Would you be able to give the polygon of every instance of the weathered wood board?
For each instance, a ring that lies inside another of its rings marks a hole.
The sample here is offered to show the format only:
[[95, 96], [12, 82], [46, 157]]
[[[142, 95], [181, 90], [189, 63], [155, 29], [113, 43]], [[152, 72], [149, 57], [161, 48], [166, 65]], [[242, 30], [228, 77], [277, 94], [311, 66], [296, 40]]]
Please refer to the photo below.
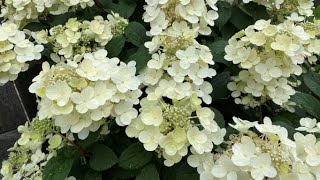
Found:
[[23, 104], [19, 97], [20, 96], [17, 91], [14, 84], [12, 83], [8, 83], [1, 87], [0, 88], [0, 133], [1, 133], [15, 129], [19, 125], [24, 123], [27, 119], [27, 113]]
[[19, 138], [19, 134], [16, 130], [18, 126], [25, 123], [28, 119], [32, 119], [36, 114], [36, 99], [34, 95], [28, 92], [28, 88], [31, 82], [31, 80], [37, 72], [26, 73], [22, 73], [19, 78], [16, 82], [10, 82], [4, 85], [5, 86], [0, 86], [0, 166], [2, 161], [6, 158], [7, 154], [7, 149], [13, 146], [15, 141]]
[[5, 159], [7, 159], [8, 153], [8, 151], [7, 150], [14, 145], [14, 144], [19, 137], [20, 136], [17, 130], [13, 130], [8, 132], [0, 134], [0, 164], [1, 166], [1, 162]]
[[4, 86], [0, 86], [0, 134], [17, 128], [20, 125], [25, 123], [29, 117], [31, 120], [36, 114], [36, 107], [37, 107], [35, 95], [28, 92], [28, 88], [31, 83], [33, 78], [37, 75], [40, 70], [33, 67], [26, 72], [19, 74], [19, 78], [14, 82], [7, 82]]

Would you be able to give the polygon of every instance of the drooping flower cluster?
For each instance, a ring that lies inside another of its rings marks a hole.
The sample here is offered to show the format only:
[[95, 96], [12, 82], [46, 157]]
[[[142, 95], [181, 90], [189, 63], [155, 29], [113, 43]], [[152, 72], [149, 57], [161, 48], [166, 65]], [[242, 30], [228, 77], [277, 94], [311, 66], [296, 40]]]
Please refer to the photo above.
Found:
[[313, 22], [296, 24], [292, 21], [288, 20], [278, 25], [272, 25], [269, 21], [259, 20], [254, 24], [234, 35], [229, 41], [229, 45], [225, 47], [226, 54], [225, 59], [239, 65], [242, 70], [239, 72], [238, 76], [234, 76], [232, 82], [227, 85], [231, 91], [236, 103], [254, 107], [258, 105], [263, 104], [266, 100], [271, 99], [275, 103], [281, 106], [289, 108], [288, 106], [290, 97], [296, 92], [293, 87], [298, 84], [287, 79], [293, 75], [301, 76], [302, 70], [301, 64], [309, 60], [311, 63], [317, 60], [313, 54], [320, 54], [319, 44], [319, 40], [315, 38], [315, 34], [319, 33], [319, 30], [315, 30], [319, 26], [317, 21]]
[[[303, 19], [298, 21], [301, 21], [305, 18], [301, 17], [304, 16], [313, 16], [314, 0], [270, 0], [243, 0], [244, 3], [254, 2], [261, 5], [265, 6], [270, 13], [275, 15], [288, 16], [292, 16], [290, 17], [297, 20], [302, 18]], [[298, 15], [303, 15], [301, 16]]]
[[77, 8], [79, 5], [82, 9], [88, 6], [90, 7], [94, 5], [94, 0], [9, 0], [4, 2], [3, 6], [1, 8], [1, 13], [0, 17], [4, 17], [7, 20], [9, 20], [22, 27], [29, 22], [36, 21], [41, 13], [42, 14], [48, 13], [56, 15], [62, 14], [68, 12], [72, 8]]
[[128, 24], [128, 21], [117, 14], [114, 13], [107, 16], [108, 20], [104, 20], [102, 16], [97, 16], [91, 21], [87, 21], [79, 22], [77, 18], [73, 18], [69, 19], [67, 23], [63, 27], [62, 25], [56, 26], [50, 29], [49, 33], [45, 30], [38, 32], [32, 34], [35, 40], [39, 43], [45, 44], [49, 43], [53, 45], [53, 49], [54, 53], [50, 56], [57, 62], [60, 61], [59, 56], [63, 56], [63, 59], [70, 61], [74, 61], [81, 58], [85, 52], [93, 52], [99, 49], [104, 49], [104, 46], [115, 36], [123, 34], [125, 29]]
[[[19, 126], [18, 130], [21, 135], [20, 139], [15, 143], [14, 147], [9, 149], [9, 158], [3, 161], [2, 164], [1, 173], [3, 177], [3, 180], [21, 179], [30, 180], [42, 180], [42, 171], [48, 160], [52, 158], [56, 154], [56, 150], [62, 147], [66, 143], [59, 134], [57, 134], [58, 129], [54, 125], [53, 121], [49, 119], [40, 120], [35, 118], [31, 123], [27, 122], [25, 125]], [[48, 145], [44, 144], [48, 141]]]
[[0, 25], [0, 86], [8, 82], [8, 81], [12, 81], [17, 78], [19, 73], [27, 70], [29, 66], [26, 62], [35, 60], [39, 60], [41, 57], [41, 53], [44, 48], [42, 45], [36, 45], [30, 41], [24, 32], [19, 30], [17, 25], [11, 22], [6, 22], [1, 24]]
[[[298, 132], [294, 134], [294, 142], [288, 138], [288, 132], [286, 128], [272, 124], [271, 120], [267, 117], [264, 118], [264, 124], [259, 124], [256, 122], [251, 122], [234, 117], [235, 125], [230, 125], [241, 133], [231, 135], [226, 143], [228, 148], [219, 154], [207, 153], [200, 155], [194, 151], [194, 155], [189, 156], [188, 163], [193, 167], [197, 167], [201, 180], [218, 179], [233, 179], [246, 180], [250, 179], [261, 180], [266, 178], [271, 179], [279, 179], [283, 180], [298, 179], [319, 179], [320, 175], [320, 141], [317, 140], [314, 134], [309, 134], [305, 135]], [[303, 117], [300, 121], [302, 125], [306, 125], [310, 128], [314, 128], [317, 120]], [[248, 129], [254, 127], [262, 135], [260, 135]]]
[[144, 7], [145, 11], [143, 17], [144, 21], [150, 23], [151, 28], [150, 33], [152, 35], [159, 35], [174, 23], [174, 22], [185, 21], [193, 27], [198, 29], [199, 33], [206, 35], [208, 35], [212, 32], [209, 26], [214, 26], [214, 22], [218, 17], [216, 4], [217, 0], [146, 0], [147, 5]]
[[[216, 71], [209, 66], [214, 64], [213, 57], [208, 47], [200, 44], [196, 40], [197, 34], [210, 34], [211, 31], [207, 24], [213, 25], [213, 22], [217, 17], [216, 11], [211, 10], [207, 12], [206, 4], [203, 0], [198, 1], [194, 0], [188, 1], [147, 1], [146, 12], [143, 19], [147, 22], [150, 22], [151, 28], [150, 34], [153, 36], [151, 41], [144, 43], [152, 57], [148, 62], [146, 69], [139, 75], [146, 87], [147, 97], [141, 100], [140, 115], [127, 127], [126, 132], [129, 137], [136, 137], [143, 143], [146, 150], [151, 151], [156, 151], [165, 159], [164, 164], [167, 166], [171, 166], [180, 161], [182, 157], [187, 155], [189, 146], [192, 146], [198, 153], [211, 152], [214, 146], [221, 143], [226, 130], [220, 128], [214, 120], [215, 115], [213, 111], [209, 108], [201, 106], [203, 100], [206, 104], [210, 104], [212, 100], [210, 94], [212, 91], [212, 85], [204, 79], [216, 76]], [[214, 5], [217, 1], [206, 1], [211, 7], [217, 9]], [[210, 23], [205, 23], [206, 20], [210, 20]]]
[[61, 128], [62, 133], [70, 132], [77, 133], [80, 139], [84, 139], [88, 136], [89, 132], [94, 132], [98, 130], [101, 125], [105, 124], [104, 118], [111, 116], [116, 117], [116, 120], [119, 125], [126, 125], [130, 124], [131, 120], [137, 117], [138, 112], [132, 106], [139, 103], [139, 98], [142, 93], [138, 88], [140, 84], [140, 80], [135, 75], [136, 71], [135, 64], [133, 61], [126, 64], [122, 62], [117, 58], [108, 58], [106, 50], [102, 49], [92, 53], [85, 53], [78, 64], [67, 64], [61, 63], [50, 67], [46, 61], [43, 65], [43, 69], [38, 76], [33, 79], [34, 83], [29, 88], [30, 92], [34, 93], [41, 98], [39, 105], [39, 112], [38, 114], [40, 119], [51, 118], [55, 119], [55, 125]]

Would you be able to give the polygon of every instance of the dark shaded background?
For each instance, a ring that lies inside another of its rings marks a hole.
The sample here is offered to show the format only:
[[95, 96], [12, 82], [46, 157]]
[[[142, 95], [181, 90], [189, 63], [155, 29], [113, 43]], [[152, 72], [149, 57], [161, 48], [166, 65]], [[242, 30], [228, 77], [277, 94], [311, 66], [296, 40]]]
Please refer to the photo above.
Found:
[[[34, 96], [28, 92], [28, 88], [31, 82], [32, 78], [36, 76], [40, 69], [30, 68], [28, 72], [20, 74], [18, 80], [13, 83], [11, 82], [3, 86], [0, 86], [0, 167], [2, 161], [7, 155], [6, 150], [12, 146], [13, 146], [14, 142], [18, 139], [19, 135], [16, 129], [19, 125], [24, 124], [28, 119], [32, 119], [36, 114], [36, 100]], [[315, 0], [315, 6], [320, 5], [320, 0]]]
[[10, 82], [0, 87], [0, 167], [2, 161], [7, 155], [7, 149], [13, 146], [14, 142], [19, 138], [19, 134], [16, 130], [18, 126], [25, 123], [28, 119], [32, 119], [36, 114], [36, 99], [34, 95], [29, 93], [28, 88], [31, 83], [33, 76], [34, 78], [39, 70], [35, 70], [34, 68], [30, 68], [28, 72], [21, 73], [18, 79], [14, 82]]

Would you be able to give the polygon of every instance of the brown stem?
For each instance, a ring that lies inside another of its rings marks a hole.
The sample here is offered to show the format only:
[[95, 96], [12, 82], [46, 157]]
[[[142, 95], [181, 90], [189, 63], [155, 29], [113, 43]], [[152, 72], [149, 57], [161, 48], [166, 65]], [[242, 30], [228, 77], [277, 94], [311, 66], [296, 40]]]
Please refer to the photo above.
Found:
[[83, 156], [89, 156], [89, 153], [79, 145], [74, 142], [69, 140], [67, 137], [62, 134], [58, 132], [56, 133], [58, 134], [65, 140], [70, 144], [75, 147], [78, 151], [80, 151]]
[[260, 104], [259, 109], [259, 115], [260, 113], [259, 123], [262, 124], [263, 122], [263, 116], [262, 111], [262, 107]]
[[106, 12], [102, 4], [97, 0], [93, 0], [95, 4], [95, 5], [102, 14], [106, 17], [108, 14], [108, 12]]

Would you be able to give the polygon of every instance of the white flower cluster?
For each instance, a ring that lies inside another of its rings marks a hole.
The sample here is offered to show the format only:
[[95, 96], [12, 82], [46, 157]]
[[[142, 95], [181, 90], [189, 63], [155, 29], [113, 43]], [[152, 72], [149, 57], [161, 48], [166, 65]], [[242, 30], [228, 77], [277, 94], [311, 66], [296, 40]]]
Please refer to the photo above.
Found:
[[313, 1], [315, 0], [270, 0], [243, 0], [244, 3], [248, 3], [251, 2], [251, 1], [264, 6], [267, 7], [268, 10], [278, 15], [290, 15], [293, 17], [298, 17], [297, 11], [300, 15], [307, 16], [313, 16], [313, 11], [314, 5]]
[[[57, 134], [55, 134], [57, 130], [53, 123], [53, 121], [49, 119], [42, 120], [34, 119], [29, 125], [28, 121], [24, 126], [19, 126], [18, 130], [21, 135], [20, 139], [15, 143], [14, 147], [9, 149], [9, 156], [8, 160], [4, 160], [2, 163], [1, 173], [3, 177], [2, 180], [18, 180], [22, 179], [27, 180], [42, 180], [42, 171], [44, 167], [51, 158], [56, 154], [56, 150], [60, 148], [65, 144], [61, 136]], [[44, 144], [48, 141], [48, 146]]]
[[236, 103], [254, 107], [265, 102], [266, 100], [270, 99], [276, 104], [290, 109], [289, 104], [289, 99], [295, 92], [294, 87], [298, 83], [289, 81], [289, 77], [293, 75], [301, 76], [302, 70], [301, 64], [309, 60], [310, 62], [317, 61], [314, 55], [319, 55], [320, 51], [319, 44], [320, 40], [316, 39], [314, 34], [318, 34], [313, 29], [318, 26], [318, 22], [312, 23], [306, 23], [296, 24], [292, 21], [288, 20], [278, 25], [271, 25], [270, 21], [258, 20], [255, 24], [250, 26], [234, 35], [229, 41], [229, 45], [226, 46], [225, 50], [226, 52], [225, 59], [239, 65], [242, 70], [239, 72], [238, 76], [233, 77], [233, 81], [228, 84], [228, 89], [231, 90]]
[[[245, 180], [252, 179], [256, 180], [271, 179], [287, 180], [298, 179], [303, 179], [314, 180], [320, 178], [320, 143], [314, 134], [310, 134], [304, 135], [298, 132], [294, 134], [294, 142], [288, 138], [288, 132], [286, 128], [272, 124], [271, 120], [267, 117], [264, 118], [264, 124], [258, 124], [258, 122], [251, 122], [234, 117], [235, 125], [230, 125], [241, 133], [237, 135], [231, 135], [227, 144], [227, 149], [219, 154], [214, 154], [208, 153], [201, 155], [195, 152], [188, 159], [188, 163], [193, 167], [197, 167], [201, 180], [224, 179]], [[304, 127], [308, 126], [307, 129], [314, 128], [317, 120], [308, 118], [302, 118], [301, 123]], [[260, 136], [248, 129], [254, 127], [261, 135]]]
[[[223, 137], [226, 133], [226, 129], [221, 129], [214, 120], [215, 114], [211, 109], [205, 107], [201, 107], [202, 99], [205, 103], [210, 104], [212, 100], [210, 94], [212, 91], [212, 87], [210, 83], [205, 81], [205, 78], [210, 78], [216, 75], [216, 71], [209, 66], [214, 64], [213, 57], [208, 47], [200, 44], [196, 40], [197, 34], [210, 34], [211, 31], [207, 24], [214, 25], [213, 21], [218, 17], [216, 12], [212, 10], [207, 11], [207, 5], [203, 0], [171, 1], [152, 1], [148, 0], [145, 8], [144, 21], [150, 22], [151, 28], [150, 35], [154, 37], [150, 42], [146, 42], [145, 46], [149, 49], [149, 53], [152, 54], [152, 59], [148, 61], [147, 68], [139, 75], [146, 87], [147, 97], [140, 101], [140, 115], [127, 127], [126, 132], [129, 137], [136, 137], [143, 143], [146, 150], [151, 151], [156, 151], [165, 159], [164, 164], [167, 166], [171, 166], [180, 161], [182, 157], [187, 155], [189, 146], [192, 146], [198, 153], [211, 152], [214, 145], [222, 143]], [[211, 7], [216, 9], [215, 5], [216, 1], [206, 1]], [[196, 112], [196, 116], [191, 115]]]
[[[139, 117], [133, 120], [131, 124], [126, 129], [126, 134], [130, 137], [135, 137], [139, 139], [139, 141], [143, 143], [146, 150], [149, 151], [158, 151], [159, 155], [165, 158], [164, 164], [167, 166], [171, 166], [179, 162], [182, 158], [188, 154], [188, 147], [192, 146], [197, 153], [201, 154], [212, 151], [214, 144], [217, 145], [221, 144], [226, 133], [226, 129], [221, 129], [214, 120], [215, 115], [213, 111], [207, 107], [193, 106], [191, 100], [176, 101], [172, 104], [165, 103], [163, 100], [153, 101], [145, 98], [140, 101], [141, 108]], [[197, 116], [191, 116], [194, 112]], [[199, 128], [200, 125], [203, 128]]]
[[29, 66], [26, 62], [35, 60], [39, 60], [41, 57], [41, 53], [44, 48], [42, 45], [35, 45], [31, 42], [23, 31], [19, 31], [17, 25], [11, 22], [5, 22], [0, 25], [0, 86], [8, 82], [8, 81], [12, 81], [17, 78], [19, 73], [27, 70]]
[[63, 27], [62, 25], [56, 26], [50, 29], [49, 33], [45, 30], [40, 31], [32, 34], [35, 40], [39, 43], [45, 44], [50, 43], [53, 45], [53, 50], [55, 53], [51, 54], [51, 58], [57, 62], [60, 61], [59, 56], [63, 56], [63, 60], [64, 59], [71, 61], [79, 61], [85, 52], [92, 52], [100, 49], [104, 49], [104, 46], [116, 35], [123, 34], [125, 28], [128, 24], [128, 21], [117, 14], [114, 13], [107, 16], [108, 20], [104, 20], [102, 16], [97, 16], [91, 21], [85, 21], [81, 22], [77, 21], [77, 18], [73, 18], [69, 19], [67, 23]]
[[301, 120], [300, 118], [300, 123], [301, 127], [297, 128], [296, 129], [296, 130], [301, 131], [305, 131], [309, 133], [320, 133], [320, 122], [317, 122], [317, 120], [313, 118], [314, 119], [308, 118], [302, 118]]
[[133, 61], [126, 64], [122, 62], [117, 58], [108, 58], [106, 50], [102, 49], [92, 53], [85, 53], [78, 64], [67, 64], [61, 63], [51, 67], [46, 61], [43, 65], [43, 69], [38, 76], [33, 79], [34, 83], [30, 86], [29, 91], [36, 94], [41, 99], [39, 103], [39, 110], [38, 114], [40, 119], [51, 118], [55, 119], [55, 125], [61, 128], [61, 133], [71, 132], [76, 133], [80, 139], [84, 139], [88, 136], [89, 132], [97, 131], [101, 125], [105, 124], [104, 118], [108, 118], [109, 116], [116, 117], [116, 120], [119, 125], [126, 125], [130, 124], [131, 120], [137, 117], [138, 113], [132, 106], [139, 103], [139, 98], [142, 93], [138, 88], [141, 82], [135, 75], [136, 71], [135, 64]]
[[71, 8], [75, 8], [80, 5], [82, 9], [86, 7], [95, 5], [93, 0], [6, 0], [1, 9], [1, 13], [0, 17], [4, 17], [7, 20], [14, 22], [18, 25], [26, 25], [26, 23], [37, 20], [39, 15], [43, 13], [49, 12], [51, 14], [56, 15], [66, 13]]
[[165, 30], [169, 27], [175, 22], [183, 21], [187, 21], [193, 28], [197, 28], [200, 34], [208, 35], [212, 32], [209, 26], [214, 26], [214, 20], [218, 19], [217, 7], [216, 6], [217, 0], [146, 0], [147, 5], [144, 7], [145, 11], [143, 17], [144, 21], [150, 23], [151, 28], [150, 33], [152, 35], [159, 35]]
[[194, 94], [199, 97], [201, 97], [206, 104], [211, 104], [211, 96], [209, 95], [212, 91], [212, 85], [204, 80], [206, 78], [210, 78], [216, 75], [216, 71], [209, 66], [214, 64], [213, 57], [208, 47], [200, 44], [195, 39], [199, 33], [194, 29], [190, 29], [187, 22], [183, 21], [180, 22], [175, 22], [165, 32], [160, 35], [153, 37], [152, 41], [144, 43], [146, 47], [149, 48], [149, 52], [152, 53], [152, 59], [148, 62], [147, 67], [140, 77], [144, 80], [144, 84], [148, 86], [147, 91], [148, 99], [152, 100], [156, 100], [162, 97], [166, 97], [179, 100], [190, 97]]

